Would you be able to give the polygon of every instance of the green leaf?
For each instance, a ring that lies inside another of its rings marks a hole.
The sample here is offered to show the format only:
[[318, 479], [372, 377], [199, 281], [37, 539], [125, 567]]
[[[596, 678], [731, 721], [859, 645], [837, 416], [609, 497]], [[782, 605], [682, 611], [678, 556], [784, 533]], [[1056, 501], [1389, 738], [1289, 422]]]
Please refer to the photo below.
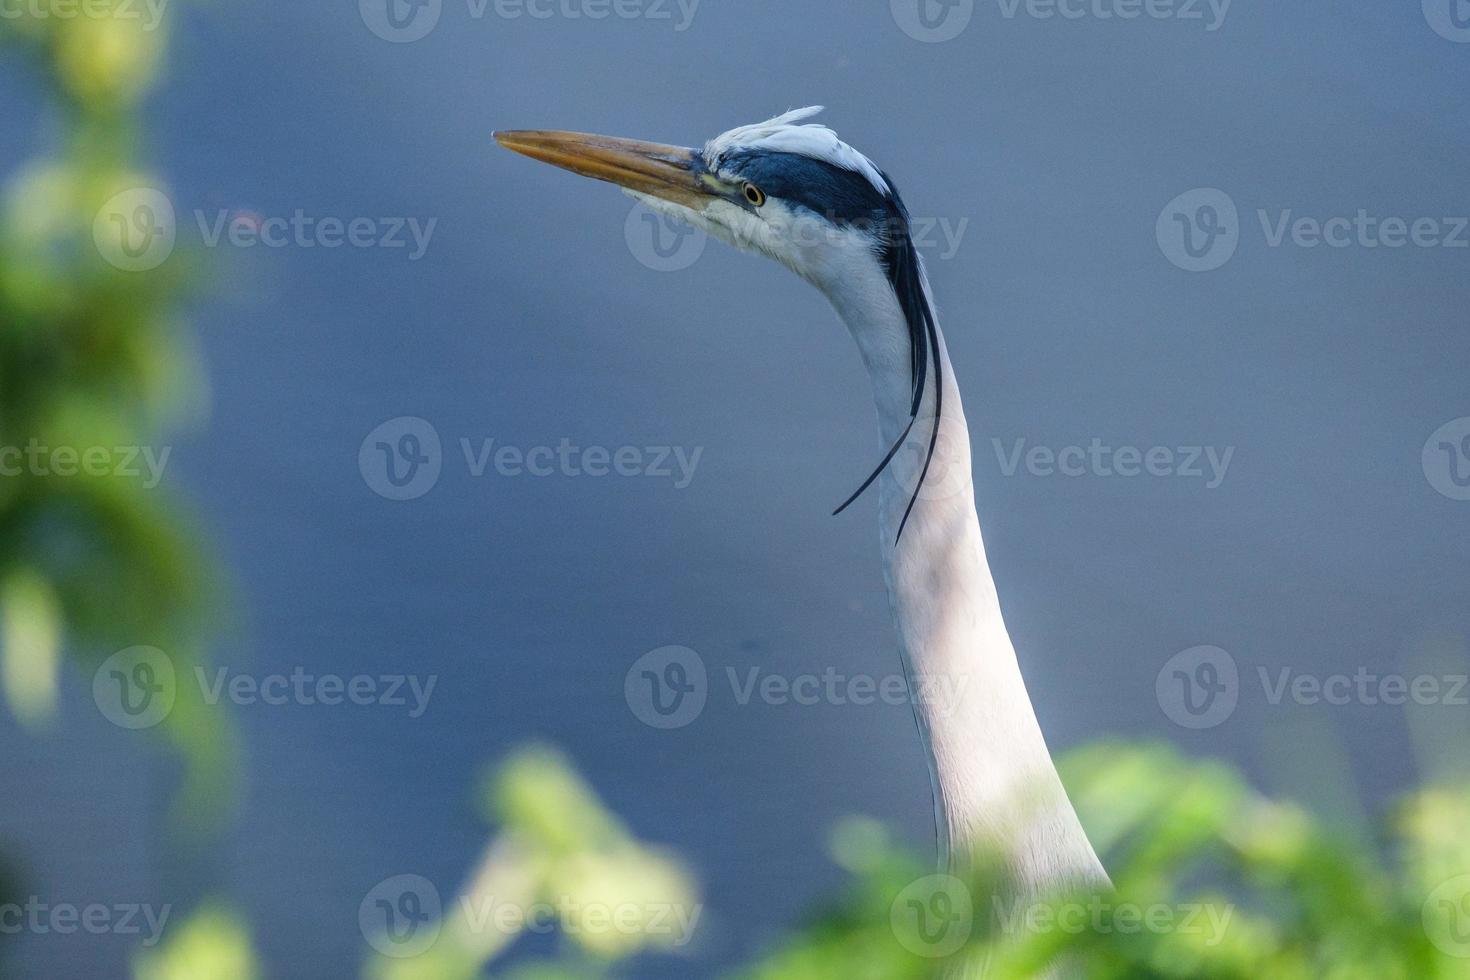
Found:
[[3, 679], [5, 697], [11, 711], [22, 724], [35, 729], [49, 721], [54, 713], [63, 634], [62, 611], [57, 595], [45, 579], [29, 568], [9, 572], [0, 582], [0, 675]]

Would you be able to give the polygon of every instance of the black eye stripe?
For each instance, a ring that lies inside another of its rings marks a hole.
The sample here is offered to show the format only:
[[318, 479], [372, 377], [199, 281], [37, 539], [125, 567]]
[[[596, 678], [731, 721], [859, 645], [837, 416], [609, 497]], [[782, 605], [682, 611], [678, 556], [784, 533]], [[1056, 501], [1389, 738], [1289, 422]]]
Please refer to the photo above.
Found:
[[836, 223], [849, 224], [860, 222], [869, 223], [898, 215], [891, 195], [880, 192], [862, 175], [823, 161], [797, 154], [756, 151], [746, 151], [729, 154], [719, 162], [743, 180], [758, 187], [764, 194], [807, 209]]

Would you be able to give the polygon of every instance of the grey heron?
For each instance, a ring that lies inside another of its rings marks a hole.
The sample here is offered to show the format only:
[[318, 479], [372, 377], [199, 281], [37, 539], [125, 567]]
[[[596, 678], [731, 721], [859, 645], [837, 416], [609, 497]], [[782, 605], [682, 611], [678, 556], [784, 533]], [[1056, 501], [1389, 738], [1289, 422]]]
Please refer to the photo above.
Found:
[[904, 669], [912, 689], [942, 684], [960, 700], [912, 698], [931, 776], [941, 867], [959, 875], [970, 871], [979, 854], [999, 858], [1019, 894], [1037, 896], [1068, 888], [1107, 887], [1107, 877], [1057, 776], [1004, 623], [977, 516], [963, 407], [924, 268], [909, 231], [909, 216], [892, 179], [827, 127], [807, 120], [822, 109], [813, 106], [725, 132], [699, 149], [562, 131], [497, 131], [499, 144], [528, 157], [620, 186], [638, 200], [735, 246], [775, 258], [825, 294], [853, 335], [871, 379], [886, 456], [838, 512], [874, 483], [878, 484], [882, 557]]

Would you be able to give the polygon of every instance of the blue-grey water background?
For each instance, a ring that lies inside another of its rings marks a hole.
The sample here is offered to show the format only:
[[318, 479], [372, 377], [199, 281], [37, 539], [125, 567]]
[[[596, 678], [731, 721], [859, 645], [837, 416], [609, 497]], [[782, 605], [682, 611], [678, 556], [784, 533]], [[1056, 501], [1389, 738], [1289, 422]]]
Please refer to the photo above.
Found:
[[[416, 872], [452, 893], [485, 841], [470, 795], [481, 768], [529, 738], [559, 744], [639, 836], [675, 846], [702, 872], [708, 911], [686, 957], [639, 962], [637, 977], [707, 976], [763, 947], [843, 879], [825, 854], [825, 834], [842, 814], [872, 814], [924, 848], [931, 830], [927, 779], [907, 706], [739, 704], [725, 671], [886, 676], [897, 672], [871, 501], [829, 518], [879, 455], [867, 380], [849, 338], [819, 294], [772, 264], [714, 243], [687, 269], [649, 269], [624, 234], [631, 202], [616, 192], [497, 149], [495, 128], [570, 128], [691, 144], [798, 104], [827, 104], [825, 120], [894, 175], [913, 213], [965, 228], [953, 255], [942, 238], [925, 252], [972, 426], [979, 508], [1005, 611], [1042, 724], [1055, 750], [1108, 734], [1161, 740], [1241, 764], [1261, 788], [1314, 801], [1351, 827], [1419, 778], [1404, 708], [1270, 704], [1256, 672], [1407, 671], [1416, 658], [1463, 656], [1470, 633], [1470, 504], [1435, 492], [1420, 461], [1429, 433], [1470, 412], [1469, 249], [1270, 246], [1256, 215], [1446, 217], [1466, 214], [1470, 47], [1438, 36], [1417, 2], [1296, 5], [1237, 0], [1217, 31], [1204, 19], [1042, 19], [983, 1], [955, 40], [925, 44], [905, 34], [888, 5], [706, 2], [669, 18], [474, 17], [464, 0], [446, 0], [432, 34], [400, 45], [375, 37], [353, 2], [177, 5], [168, 75], [148, 108], [148, 155], [167, 178], [185, 248], [202, 246], [193, 212], [438, 219], [428, 249], [207, 249], [217, 286], [190, 310], [210, 376], [211, 417], [174, 444], [167, 482], [194, 500], [237, 584], [238, 624], [215, 646], [216, 661], [241, 672], [436, 675], [429, 709], [249, 705], [235, 709], [246, 761], [239, 821], [211, 860], [175, 867], [157, 830], [173, 768], [146, 738], [123, 738], [93, 708], [88, 677], [69, 680], [58, 730], [39, 738], [2, 721], [0, 845], [20, 859], [32, 891], [54, 902], [163, 902], [221, 885], [239, 898], [273, 976], [351, 977], [364, 954], [357, 904], [380, 879]], [[500, 445], [702, 448], [694, 479], [472, 475], [459, 440]], [[994, 447], [1088, 445], [1234, 448], [1226, 479], [1005, 474]], [[696, 649], [712, 672], [709, 705], [690, 727], [662, 732], [641, 724], [624, 701], [624, 675], [637, 656], [670, 643]], [[1157, 702], [1154, 679], [1171, 655], [1202, 643], [1229, 650], [1242, 670], [1240, 705], [1225, 723], [1199, 731], [1173, 725]], [[428, 419], [444, 442], [442, 477], [426, 496], [396, 503], [373, 492], [358, 469], [359, 444], [376, 425], [402, 415]], [[1221, 269], [1189, 274], [1161, 252], [1154, 223], [1169, 200], [1194, 188], [1221, 188], [1239, 207], [1239, 250]], [[9, 965], [24, 976], [119, 976], [128, 938], [43, 935], [13, 941]], [[34, 91], [23, 65], [0, 64], [0, 164], [7, 173], [36, 150]]]

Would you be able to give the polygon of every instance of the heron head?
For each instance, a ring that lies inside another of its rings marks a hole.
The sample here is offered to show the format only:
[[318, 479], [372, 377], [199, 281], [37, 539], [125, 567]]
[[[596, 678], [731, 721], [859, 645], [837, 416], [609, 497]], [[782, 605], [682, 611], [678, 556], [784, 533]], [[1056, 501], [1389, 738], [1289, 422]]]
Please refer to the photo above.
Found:
[[[822, 110], [813, 106], [723, 133], [698, 149], [563, 131], [507, 131], [494, 134], [501, 146], [588, 177], [615, 183], [648, 206], [681, 219], [744, 250], [761, 253], [778, 260], [826, 292], [838, 306], [843, 295], [869, 308], [891, 300], [894, 327], [906, 334], [909, 358], [904, 375], [911, 387], [908, 424], [871, 476], [835, 512], [840, 513], [873, 483], [893, 459], [917, 421], [927, 391], [932, 391], [933, 424], [928, 426], [925, 459], [897, 532], [900, 538], [934, 456], [942, 407], [942, 362], [933, 306], [923, 268], [908, 228], [908, 214], [893, 184], [880, 169], [822, 125], [802, 122]], [[876, 344], [886, 350], [901, 349], [902, 337], [884, 336]]]
[[909, 243], [907, 213], [886, 174], [824, 126], [801, 121], [821, 111], [821, 106], [792, 111], [764, 122], [729, 130], [698, 149], [561, 131], [508, 131], [494, 134], [501, 146], [588, 177], [615, 183], [649, 207], [681, 219], [741, 249], [768, 255], [824, 289], [836, 279], [852, 279], [854, 263], [868, 263], [874, 273], [882, 271], [886, 252]]

